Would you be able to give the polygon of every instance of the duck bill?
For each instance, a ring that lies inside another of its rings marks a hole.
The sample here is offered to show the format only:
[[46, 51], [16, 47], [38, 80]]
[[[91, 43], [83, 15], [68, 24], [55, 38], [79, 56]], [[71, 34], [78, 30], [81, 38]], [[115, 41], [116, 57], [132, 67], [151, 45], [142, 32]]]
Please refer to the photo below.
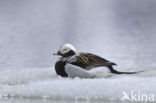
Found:
[[57, 52], [55, 53], [52, 54], [56, 56], [60, 55], [60, 52]]
[[58, 55], [58, 52], [54, 53], [52, 54], [56, 56]]

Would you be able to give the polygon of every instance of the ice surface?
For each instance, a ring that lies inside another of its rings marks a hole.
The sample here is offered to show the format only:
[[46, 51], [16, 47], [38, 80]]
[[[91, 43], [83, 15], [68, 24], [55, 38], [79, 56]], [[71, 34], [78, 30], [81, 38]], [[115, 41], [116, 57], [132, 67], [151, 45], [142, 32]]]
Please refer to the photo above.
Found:
[[[144, 93], [151, 93], [156, 95], [156, 55], [155, 57], [156, 49], [156, 11], [156, 1], [152, 0], [91, 0], [81, 0], [77, 1], [65, 0], [48, 0], [45, 2], [42, 0], [0, 0], [0, 103], [14, 103], [12, 102], [20, 103], [32, 103], [35, 98], [38, 98], [46, 100], [51, 99], [61, 100], [65, 99], [70, 100], [97, 100], [101, 101], [112, 100], [119, 100], [122, 95], [122, 91], [129, 92], [139, 90]], [[63, 43], [70, 43], [74, 45], [79, 52], [89, 52], [98, 55], [118, 64], [118, 66], [114, 68], [120, 71], [146, 71], [141, 73], [133, 75], [113, 75], [107, 72], [101, 72], [101, 68], [90, 72], [97, 73], [97, 78], [91, 79], [84, 79], [76, 78], [72, 79], [68, 78], [62, 78], [56, 75], [53, 68], [52, 68], [58, 58], [56, 57], [52, 57], [52, 53], [57, 51]], [[37, 99], [36, 103], [41, 103], [41, 101]]]
[[[96, 100], [100, 101], [107, 100], [120, 100], [122, 96], [122, 91], [124, 91], [127, 93], [131, 93], [131, 91], [139, 91], [142, 93], [152, 94], [156, 95], [156, 87], [155, 89], [156, 83], [156, 71], [150, 71], [148, 72], [146, 71], [139, 74], [131, 75], [112, 75], [109, 77], [102, 76], [97, 78], [91, 79], [87, 79], [73, 78], [75, 79], [68, 78], [64, 78], [57, 76], [53, 68], [41, 68], [43, 69], [37, 68], [24, 68], [22, 69], [10, 70], [6, 70], [0, 71], [0, 97], [3, 101], [4, 98], [27, 98], [32, 99], [36, 98], [41, 99], [50, 99], [77, 100]], [[99, 70], [91, 71], [98, 74]], [[146, 75], [150, 75], [152, 77], [150, 77]]]

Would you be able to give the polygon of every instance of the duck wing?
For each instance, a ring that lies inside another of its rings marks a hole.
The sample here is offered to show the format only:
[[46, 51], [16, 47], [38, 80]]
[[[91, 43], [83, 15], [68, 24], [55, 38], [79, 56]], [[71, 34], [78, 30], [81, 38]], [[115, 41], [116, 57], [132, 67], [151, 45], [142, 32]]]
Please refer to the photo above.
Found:
[[105, 66], [109, 67], [112, 66], [116, 65], [116, 64], [105, 59], [99, 56], [89, 53], [80, 53], [80, 54], [76, 56], [77, 65], [78, 65], [83, 68], [87, 70], [89, 70], [96, 67]]

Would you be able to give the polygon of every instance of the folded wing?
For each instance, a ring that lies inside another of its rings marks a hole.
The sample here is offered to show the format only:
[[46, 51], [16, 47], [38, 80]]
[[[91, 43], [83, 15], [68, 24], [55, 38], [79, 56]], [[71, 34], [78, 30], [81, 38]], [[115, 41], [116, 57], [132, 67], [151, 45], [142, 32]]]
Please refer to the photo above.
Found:
[[89, 53], [80, 53], [80, 55], [76, 56], [76, 57], [78, 64], [82, 64], [78, 66], [80, 66], [85, 69], [88, 70], [89, 70], [96, 67], [105, 66], [109, 67], [115, 65], [116, 65], [116, 64], [105, 59], [93, 54]]

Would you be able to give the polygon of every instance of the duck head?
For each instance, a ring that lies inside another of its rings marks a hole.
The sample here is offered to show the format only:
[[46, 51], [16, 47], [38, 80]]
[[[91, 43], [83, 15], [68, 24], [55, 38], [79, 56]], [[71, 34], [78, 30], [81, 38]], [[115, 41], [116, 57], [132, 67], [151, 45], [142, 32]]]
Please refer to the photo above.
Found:
[[66, 44], [64, 45], [60, 48], [58, 52], [52, 54], [57, 56], [58, 55], [63, 57], [67, 57], [72, 56], [76, 54], [76, 50], [74, 46], [70, 44]]

